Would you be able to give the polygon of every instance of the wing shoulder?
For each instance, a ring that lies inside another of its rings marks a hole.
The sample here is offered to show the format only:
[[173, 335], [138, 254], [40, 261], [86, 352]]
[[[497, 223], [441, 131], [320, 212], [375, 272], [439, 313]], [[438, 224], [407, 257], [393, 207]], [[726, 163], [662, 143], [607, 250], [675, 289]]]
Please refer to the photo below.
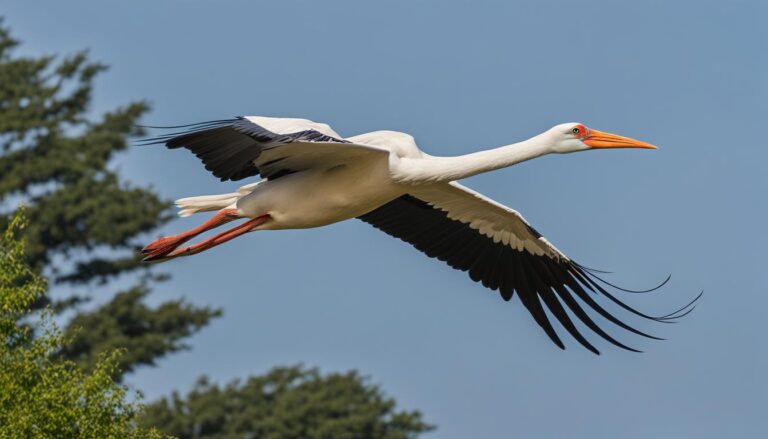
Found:
[[490, 238], [496, 243], [501, 243], [521, 251], [525, 251], [538, 256], [544, 255], [556, 260], [570, 261], [568, 257], [549, 242], [545, 237], [529, 224], [519, 212], [456, 182], [420, 186], [411, 191], [414, 196], [423, 200], [431, 206], [445, 212], [448, 218], [464, 223], [481, 234]]

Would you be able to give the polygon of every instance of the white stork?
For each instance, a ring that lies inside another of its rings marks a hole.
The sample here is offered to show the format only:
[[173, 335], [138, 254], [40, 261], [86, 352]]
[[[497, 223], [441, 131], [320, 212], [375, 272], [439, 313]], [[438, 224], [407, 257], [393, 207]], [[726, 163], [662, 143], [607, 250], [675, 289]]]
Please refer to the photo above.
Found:
[[[207, 169], [223, 181], [258, 176], [263, 180], [242, 187], [235, 193], [179, 199], [180, 216], [218, 209], [218, 213], [197, 228], [172, 236], [158, 239], [143, 249], [144, 261], [156, 262], [196, 254], [252, 231], [319, 227], [356, 217], [463, 272], [492, 290], [498, 290], [506, 302], [516, 293], [529, 312], [556, 345], [565, 348], [547, 316], [547, 311], [579, 342], [593, 353], [600, 353], [579, 331], [572, 316], [605, 340], [624, 349], [636, 351], [613, 338], [596, 323], [586, 309], [628, 331], [650, 338], [655, 338], [624, 323], [600, 305], [592, 295], [599, 294], [630, 313], [659, 322], [668, 322], [690, 312], [696, 299], [669, 315], [651, 316], [634, 309], [606, 291], [613, 286], [599, 278], [595, 271], [578, 264], [553, 246], [517, 212], [456, 182], [463, 178], [509, 166], [547, 154], [614, 148], [656, 148], [648, 143], [591, 129], [580, 123], [561, 124], [525, 141], [456, 157], [432, 156], [421, 151], [410, 134], [381, 130], [344, 139], [326, 124], [300, 119], [249, 116], [167, 128], [181, 128], [185, 130], [146, 140], [146, 144], [163, 144], [169, 148], [185, 147], [201, 159]], [[210, 229], [240, 218], [247, 218], [246, 222], [194, 245], [180, 248], [185, 242]]]

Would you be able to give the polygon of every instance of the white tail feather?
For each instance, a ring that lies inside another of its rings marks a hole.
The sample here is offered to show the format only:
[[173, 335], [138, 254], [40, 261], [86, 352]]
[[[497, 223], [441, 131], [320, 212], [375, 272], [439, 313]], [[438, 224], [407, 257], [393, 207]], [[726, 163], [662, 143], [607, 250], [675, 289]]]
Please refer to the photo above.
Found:
[[175, 202], [176, 206], [180, 209], [178, 213], [179, 217], [186, 217], [199, 212], [218, 210], [225, 208], [235, 203], [241, 196], [239, 193], [231, 193], [229, 194], [213, 195], [190, 197], [180, 199]]
[[214, 195], [209, 195], [190, 197], [180, 199], [175, 202], [176, 206], [180, 209], [178, 213], [179, 217], [186, 217], [196, 213], [223, 209], [234, 205], [238, 199], [252, 192], [261, 181], [240, 187], [237, 192], [233, 193]]

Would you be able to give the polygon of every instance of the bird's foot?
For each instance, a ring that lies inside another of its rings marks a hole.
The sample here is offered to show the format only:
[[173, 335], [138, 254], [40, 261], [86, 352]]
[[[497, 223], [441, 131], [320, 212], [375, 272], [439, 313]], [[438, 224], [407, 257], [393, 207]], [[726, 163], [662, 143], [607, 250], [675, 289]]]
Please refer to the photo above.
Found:
[[167, 237], [161, 237], [144, 247], [141, 252], [144, 256], [143, 261], [148, 262], [157, 262], [164, 256], [174, 251], [177, 247], [191, 239], [195, 235], [184, 233]]
[[194, 237], [201, 232], [196, 231], [159, 239], [147, 246], [142, 252], [145, 256], [143, 262], [161, 262], [181, 256], [190, 256], [204, 251], [228, 241], [251, 231], [255, 230], [255, 228], [271, 219], [270, 214], [264, 214], [250, 219], [235, 227], [193, 245], [178, 249], [180, 245]]
[[143, 248], [141, 252], [144, 255], [143, 262], [159, 262], [170, 259], [169, 255], [178, 247], [196, 236], [209, 230], [239, 218], [236, 209], [229, 208], [221, 210], [215, 215], [199, 226], [185, 232], [172, 236], [159, 238]]

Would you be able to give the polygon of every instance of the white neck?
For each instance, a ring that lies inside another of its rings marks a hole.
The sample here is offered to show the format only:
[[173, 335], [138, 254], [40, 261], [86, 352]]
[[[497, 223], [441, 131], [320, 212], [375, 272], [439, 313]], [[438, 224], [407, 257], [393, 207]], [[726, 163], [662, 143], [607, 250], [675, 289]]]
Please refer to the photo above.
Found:
[[554, 152], [551, 145], [551, 140], [547, 133], [543, 133], [528, 140], [488, 150], [452, 157], [443, 157], [426, 155], [422, 158], [416, 159], [401, 159], [396, 176], [397, 180], [404, 183], [448, 182], [503, 168]]

